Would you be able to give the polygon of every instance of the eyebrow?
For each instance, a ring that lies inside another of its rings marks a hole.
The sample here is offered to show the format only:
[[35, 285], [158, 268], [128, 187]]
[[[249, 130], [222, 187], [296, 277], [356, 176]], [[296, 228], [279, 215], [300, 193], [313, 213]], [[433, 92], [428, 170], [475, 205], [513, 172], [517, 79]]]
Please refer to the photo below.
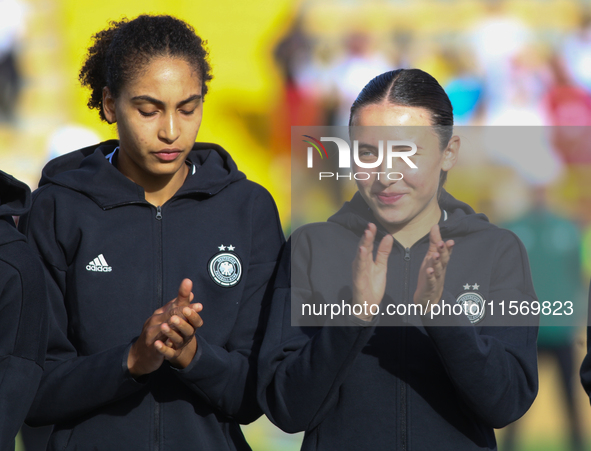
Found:
[[[160, 106], [164, 106], [164, 102], [147, 95], [139, 95], [141, 96], [136, 96], [131, 99], [133, 101], [141, 100], [142, 101], [146, 101]], [[203, 99], [201, 95], [194, 94], [188, 98], [178, 103], [177, 106], [182, 106], [194, 101]]]

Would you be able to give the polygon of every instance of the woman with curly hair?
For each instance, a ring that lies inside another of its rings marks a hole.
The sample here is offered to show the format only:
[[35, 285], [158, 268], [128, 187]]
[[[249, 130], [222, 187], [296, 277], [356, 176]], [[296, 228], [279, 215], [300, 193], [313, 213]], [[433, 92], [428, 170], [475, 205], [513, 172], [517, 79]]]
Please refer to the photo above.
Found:
[[48, 449], [143, 450], [182, 449], [249, 450], [238, 423], [249, 423], [261, 414], [256, 402], [254, 364], [261, 327], [259, 317], [269, 279], [284, 240], [273, 198], [264, 188], [247, 180], [224, 149], [214, 144], [195, 142], [203, 114], [203, 102], [211, 76], [205, 44], [188, 24], [171, 16], [145, 16], [118, 21], [96, 34], [79, 78], [91, 91], [88, 107], [97, 109], [102, 120], [117, 124], [118, 138], [56, 158], [44, 168], [39, 188], [34, 194], [33, 207], [20, 226], [43, 261], [48, 276], [51, 324], [46, 369], [27, 421], [32, 425], [55, 424]]

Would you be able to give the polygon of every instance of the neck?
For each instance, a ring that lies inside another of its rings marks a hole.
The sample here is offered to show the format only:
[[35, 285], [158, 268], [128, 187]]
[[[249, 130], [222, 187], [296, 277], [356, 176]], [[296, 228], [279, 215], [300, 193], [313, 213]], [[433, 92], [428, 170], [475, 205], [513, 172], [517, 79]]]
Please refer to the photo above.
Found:
[[126, 157], [124, 153], [119, 152], [119, 157], [117, 163], [117, 167], [122, 174], [135, 183], [144, 189], [146, 201], [155, 206], [160, 206], [167, 202], [182, 186], [188, 174], [189, 169], [186, 164], [182, 164], [178, 171], [173, 174], [156, 175], [152, 174], [148, 174], [140, 168], [130, 159]]
[[382, 224], [404, 248], [409, 248], [426, 235], [428, 235], [432, 226], [438, 223], [441, 217], [441, 211], [436, 196], [419, 214], [406, 223], [402, 224], [398, 224], [395, 226]]

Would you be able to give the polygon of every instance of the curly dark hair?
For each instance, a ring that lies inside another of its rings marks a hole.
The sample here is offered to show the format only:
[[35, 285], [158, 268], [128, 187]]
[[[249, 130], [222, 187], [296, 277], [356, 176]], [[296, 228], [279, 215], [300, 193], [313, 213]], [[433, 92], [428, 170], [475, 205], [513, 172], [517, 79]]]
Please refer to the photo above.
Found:
[[207, 84], [212, 78], [211, 69], [208, 59], [207, 42], [202, 40], [191, 26], [182, 20], [166, 15], [141, 15], [131, 21], [125, 18], [119, 21], [110, 21], [109, 27], [93, 35], [93, 44], [88, 50], [85, 62], [79, 73], [79, 79], [82, 85], [90, 88], [91, 92], [88, 107], [97, 109], [102, 120], [106, 120], [103, 110], [102, 92], [104, 87], [108, 87], [112, 95], [116, 98], [124, 84], [138, 75], [152, 58], [162, 56], [179, 57], [184, 59], [198, 71], [202, 84], [202, 93], [203, 99], [208, 89]]

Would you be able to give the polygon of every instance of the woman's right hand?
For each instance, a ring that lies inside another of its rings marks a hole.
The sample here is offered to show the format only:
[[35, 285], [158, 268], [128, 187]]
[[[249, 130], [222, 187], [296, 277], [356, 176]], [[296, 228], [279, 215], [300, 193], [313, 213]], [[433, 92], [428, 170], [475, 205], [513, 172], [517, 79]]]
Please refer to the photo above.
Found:
[[429, 236], [429, 248], [420, 268], [419, 273], [417, 288], [414, 294], [413, 300], [415, 304], [420, 304], [425, 310], [425, 315], [429, 312], [433, 304], [440, 302], [442, 296], [444, 285], [447, 266], [450, 260], [454, 245], [454, 240], [449, 240], [444, 242], [441, 236], [439, 226], [436, 224], [431, 228]]
[[[151, 317], [145, 322], [140, 336], [130, 349], [127, 361], [128, 368], [132, 376], [136, 378], [157, 370], [166, 358], [170, 359], [179, 355], [186, 346], [195, 340], [194, 331], [204, 323], [198, 313], [202, 308], [201, 304], [190, 304], [194, 297], [192, 291], [192, 282], [188, 279], [184, 279], [181, 283], [177, 297], [155, 311]], [[168, 356], [166, 350], [172, 351], [174, 355]]]
[[377, 227], [373, 223], [369, 223], [360, 240], [356, 256], [353, 262], [352, 267], [353, 282], [352, 286], [353, 296], [352, 303], [353, 307], [357, 304], [362, 306], [362, 314], [355, 316], [366, 321], [370, 321], [374, 316], [370, 313], [372, 305], [379, 305], [384, 297], [386, 284], [387, 268], [388, 258], [392, 249], [394, 240], [392, 235], [388, 234], [382, 239], [379, 245], [375, 261], [373, 257], [373, 247], [377, 231]]

